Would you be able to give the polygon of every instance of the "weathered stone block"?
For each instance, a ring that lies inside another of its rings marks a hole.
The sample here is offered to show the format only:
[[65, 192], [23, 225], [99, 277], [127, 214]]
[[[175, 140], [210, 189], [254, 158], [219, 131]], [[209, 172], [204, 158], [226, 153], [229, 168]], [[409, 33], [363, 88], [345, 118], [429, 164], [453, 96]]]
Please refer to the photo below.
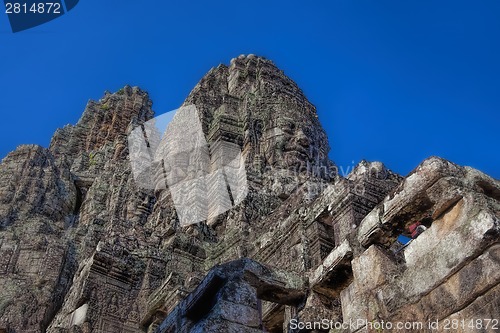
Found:
[[313, 290], [319, 293], [334, 297], [339, 295], [340, 290], [348, 284], [351, 280], [352, 272], [350, 266], [351, 266], [352, 250], [347, 240], [344, 242], [336, 248], [327, 256], [322, 264], [311, 274], [309, 282]]
[[362, 287], [364, 291], [376, 290], [376, 288], [384, 284], [395, 282], [400, 274], [400, 268], [393, 258], [390, 258], [388, 254], [386, 253], [376, 245], [372, 245], [364, 253], [352, 260], [352, 267], [354, 279], [357, 281], [358, 286]]

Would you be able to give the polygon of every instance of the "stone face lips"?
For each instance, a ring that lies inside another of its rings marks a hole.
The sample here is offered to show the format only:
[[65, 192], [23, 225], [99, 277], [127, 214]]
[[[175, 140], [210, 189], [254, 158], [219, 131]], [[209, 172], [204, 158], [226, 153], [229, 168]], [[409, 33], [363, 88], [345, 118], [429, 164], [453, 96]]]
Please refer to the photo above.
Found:
[[[286, 332], [288, 322], [295, 317], [308, 322], [324, 318], [340, 321], [362, 317], [371, 320], [408, 319], [408, 312], [422, 318], [490, 315], [498, 299], [498, 225], [499, 182], [479, 172], [434, 157], [425, 161], [405, 179], [387, 169], [382, 163], [362, 161], [346, 179], [336, 174], [336, 167], [328, 158], [328, 142], [313, 107], [296, 84], [269, 60], [251, 55], [238, 57], [207, 72], [183, 103], [196, 106], [204, 135], [212, 152], [222, 150], [227, 142], [241, 149], [247, 173], [248, 195], [231, 210], [197, 224], [181, 227], [170, 190], [164, 187], [140, 188], [133, 177], [126, 136], [154, 117], [149, 96], [138, 88], [126, 87], [97, 101], [89, 102], [78, 124], [57, 130], [48, 149], [22, 145], [0, 163], [0, 332], [29, 332], [247, 332]], [[396, 239], [415, 219], [423, 222], [429, 229], [401, 253]], [[211, 156], [212, 166], [221, 164], [217, 156]]]

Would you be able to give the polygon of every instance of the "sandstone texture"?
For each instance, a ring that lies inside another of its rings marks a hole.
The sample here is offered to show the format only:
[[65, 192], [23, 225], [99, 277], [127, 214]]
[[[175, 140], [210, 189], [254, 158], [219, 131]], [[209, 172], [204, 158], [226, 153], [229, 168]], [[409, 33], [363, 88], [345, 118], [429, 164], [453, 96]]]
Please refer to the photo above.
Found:
[[[467, 321], [456, 332], [496, 332], [500, 327], [500, 182], [472, 168], [459, 166], [438, 157], [429, 157], [404, 178], [386, 168], [382, 163], [361, 161], [348, 176], [338, 174], [336, 165], [328, 159], [329, 145], [314, 108], [297, 85], [268, 59], [252, 55], [240, 56], [209, 71], [192, 90], [183, 105], [195, 105], [204, 135], [211, 149], [228, 142], [242, 150], [249, 194], [230, 210], [193, 225], [182, 226], [168, 187], [143, 188], [136, 182], [130, 162], [127, 136], [155, 116], [147, 92], [128, 86], [97, 101], [90, 101], [77, 125], [64, 127], [55, 133], [48, 149], [33, 145], [20, 146], [0, 163], [0, 333], [67, 333], [302, 332], [370, 332], [391, 331], [375, 325], [382, 322], [422, 323], [423, 327], [392, 329], [401, 332], [447, 332], [445, 322]], [[409, 235], [408, 227], [418, 221], [427, 229], [403, 248], [397, 237]], [[472, 319], [491, 320], [488, 327], [467, 326]], [[317, 325], [323, 319], [339, 325]], [[439, 327], [430, 329], [429, 323], [439, 320]]]

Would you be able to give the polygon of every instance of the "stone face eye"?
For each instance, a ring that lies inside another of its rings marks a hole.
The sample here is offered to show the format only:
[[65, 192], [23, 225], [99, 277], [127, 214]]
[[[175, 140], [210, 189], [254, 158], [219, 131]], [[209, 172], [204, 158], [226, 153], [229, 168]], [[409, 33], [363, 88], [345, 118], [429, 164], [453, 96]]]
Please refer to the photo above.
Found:
[[295, 130], [295, 124], [293, 123], [289, 123], [284, 126], [284, 131], [288, 133], [289, 134], [293, 134]]

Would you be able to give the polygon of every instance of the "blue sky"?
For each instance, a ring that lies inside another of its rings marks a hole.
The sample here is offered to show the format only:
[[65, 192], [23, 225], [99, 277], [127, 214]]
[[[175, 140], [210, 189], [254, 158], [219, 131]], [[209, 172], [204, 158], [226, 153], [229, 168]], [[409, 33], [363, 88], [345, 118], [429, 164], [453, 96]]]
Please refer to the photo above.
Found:
[[126, 84], [137, 85], [150, 92], [157, 114], [177, 108], [197, 82], [210, 68], [241, 54], [255, 53], [271, 59], [298, 83], [318, 109], [319, 117], [329, 136], [331, 148], [330, 158], [345, 169], [362, 159], [379, 160], [398, 173], [406, 174], [428, 156], [438, 155], [462, 165], [470, 165], [500, 179], [499, 128], [500, 106], [500, 1], [482, 1], [405, 1], [398, 0], [370, 1], [339, 0], [325, 1], [272, 1], [228, 2], [216, 1], [82, 0], [73, 10], [52, 22], [21, 33], [11, 34], [6, 15], [0, 12], [0, 108], [2, 116], [0, 135], [0, 159], [21, 143], [35, 143], [47, 146], [55, 128], [76, 123], [89, 99], [99, 99], [105, 90], [116, 91]]

